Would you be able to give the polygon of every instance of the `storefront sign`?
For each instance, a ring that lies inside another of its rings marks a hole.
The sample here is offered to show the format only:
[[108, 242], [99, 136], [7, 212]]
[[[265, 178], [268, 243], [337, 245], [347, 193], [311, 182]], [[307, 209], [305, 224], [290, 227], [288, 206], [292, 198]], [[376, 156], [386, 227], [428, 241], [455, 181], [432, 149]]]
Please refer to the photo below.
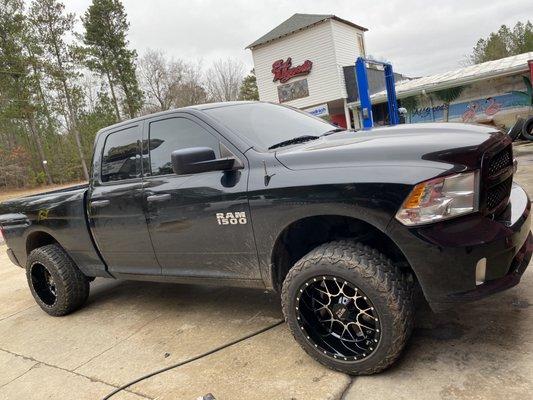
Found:
[[280, 60], [275, 61], [272, 65], [272, 72], [274, 75], [273, 83], [279, 80], [280, 83], [284, 83], [297, 76], [308, 75], [312, 68], [313, 63], [309, 60], [305, 60], [303, 64], [293, 67], [292, 66], [292, 60], [290, 56], [286, 61]]
[[309, 96], [309, 91], [307, 79], [303, 79], [296, 81], [282, 85], [277, 86], [278, 94], [278, 98], [280, 103], [281, 103], [301, 98]]
[[305, 111], [314, 116], [318, 117], [322, 117], [330, 115], [329, 114], [328, 104], [323, 104], [322, 105], [316, 106], [305, 110]]

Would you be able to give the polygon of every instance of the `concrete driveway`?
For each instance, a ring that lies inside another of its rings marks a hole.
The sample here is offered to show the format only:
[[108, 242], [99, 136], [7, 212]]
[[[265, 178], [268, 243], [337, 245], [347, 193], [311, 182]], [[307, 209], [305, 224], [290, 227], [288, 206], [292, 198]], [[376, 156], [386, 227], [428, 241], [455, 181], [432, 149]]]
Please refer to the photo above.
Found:
[[[265, 329], [271, 328], [208, 356], [141, 382], [116, 395], [112, 399], [195, 399], [211, 392], [216, 399], [396, 399], [526, 399], [533, 393], [533, 268], [527, 271], [520, 286], [480, 302], [461, 306], [444, 315], [435, 315], [424, 307], [419, 311], [417, 327], [401, 361], [393, 368], [377, 376], [351, 378], [329, 370], [312, 361], [294, 342], [284, 325], [275, 325], [282, 319], [279, 301], [275, 295], [253, 290], [102, 280], [93, 282], [87, 307], [72, 315], [61, 318], [49, 317], [36, 306], [26, 285], [24, 271], [11, 265], [5, 254], [5, 245], [0, 247], [0, 399], [99, 399], [119, 386], [147, 373], [195, 356]], [[516, 178], [533, 194], [533, 145], [517, 146], [521, 166]]]

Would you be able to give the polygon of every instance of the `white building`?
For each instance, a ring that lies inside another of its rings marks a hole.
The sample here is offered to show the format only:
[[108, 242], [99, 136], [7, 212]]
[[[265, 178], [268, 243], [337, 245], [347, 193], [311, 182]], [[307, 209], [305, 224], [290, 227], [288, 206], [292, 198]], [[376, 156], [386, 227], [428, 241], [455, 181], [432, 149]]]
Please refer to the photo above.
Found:
[[248, 46], [252, 53], [260, 100], [283, 103], [309, 111], [318, 116], [328, 116], [332, 122], [344, 127], [352, 127], [353, 116], [347, 105], [347, 94], [343, 67], [354, 65], [357, 57], [365, 55], [364, 33], [368, 29], [332, 15], [295, 14]]

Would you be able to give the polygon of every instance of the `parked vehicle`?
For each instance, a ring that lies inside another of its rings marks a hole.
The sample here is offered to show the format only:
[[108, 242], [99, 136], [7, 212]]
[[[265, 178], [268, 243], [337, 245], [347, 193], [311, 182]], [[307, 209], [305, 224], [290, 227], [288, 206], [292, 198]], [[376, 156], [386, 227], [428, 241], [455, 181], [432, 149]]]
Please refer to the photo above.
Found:
[[398, 358], [412, 330], [414, 317], [414, 294], [419, 287], [433, 310], [443, 311], [459, 302], [478, 299], [518, 284], [533, 251], [530, 229], [530, 200], [523, 189], [512, 182], [515, 166], [510, 137], [490, 127], [458, 124], [401, 125], [358, 132], [346, 131], [298, 110], [258, 101], [200, 105], [142, 117], [103, 129], [96, 137], [90, 184], [7, 201], [0, 206], [0, 223], [12, 262], [25, 268], [29, 287], [37, 303], [50, 315], [62, 316], [82, 307], [89, 294], [90, 281], [94, 277], [244, 286], [280, 291], [286, 323], [297, 341], [311, 357], [331, 368], [351, 374], [372, 374], [387, 368]]

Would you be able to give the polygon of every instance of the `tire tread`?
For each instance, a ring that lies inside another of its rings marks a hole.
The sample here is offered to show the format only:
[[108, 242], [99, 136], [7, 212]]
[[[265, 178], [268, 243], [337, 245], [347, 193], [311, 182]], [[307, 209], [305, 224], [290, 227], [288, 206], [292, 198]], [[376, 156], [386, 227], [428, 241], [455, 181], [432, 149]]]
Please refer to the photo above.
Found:
[[[43, 310], [49, 314], [55, 316], [63, 316], [69, 314], [78, 309], [85, 303], [89, 295], [90, 287], [89, 280], [77, 267], [65, 251], [58, 244], [51, 244], [33, 250], [28, 258], [27, 277], [32, 293]], [[48, 306], [38, 300], [37, 296], [32, 288], [30, 272], [30, 266], [35, 262], [41, 262], [47, 269], [53, 268], [59, 277], [60, 281], [55, 283], [60, 285], [60, 290], [62, 290], [56, 302], [53, 306]]]
[[[393, 342], [384, 358], [371, 367], [349, 371], [339, 368], [329, 362], [328, 367], [339, 371], [356, 375], [367, 375], [377, 373], [391, 366], [397, 359], [401, 353], [411, 333], [414, 323], [414, 315], [413, 286], [407, 275], [396, 268], [389, 259], [375, 249], [357, 242], [349, 240], [341, 240], [322, 244], [314, 249], [297, 262], [288, 273], [283, 284], [281, 296], [283, 309], [286, 321], [290, 298], [289, 288], [296, 276], [319, 264], [339, 265], [349, 270], [355, 270], [386, 298], [386, 302], [393, 317]], [[320, 362], [325, 361], [319, 358], [317, 352], [309, 351], [306, 346], [302, 346], [307, 353], [316, 360]], [[299, 340], [292, 327], [288, 324], [292, 334]]]

